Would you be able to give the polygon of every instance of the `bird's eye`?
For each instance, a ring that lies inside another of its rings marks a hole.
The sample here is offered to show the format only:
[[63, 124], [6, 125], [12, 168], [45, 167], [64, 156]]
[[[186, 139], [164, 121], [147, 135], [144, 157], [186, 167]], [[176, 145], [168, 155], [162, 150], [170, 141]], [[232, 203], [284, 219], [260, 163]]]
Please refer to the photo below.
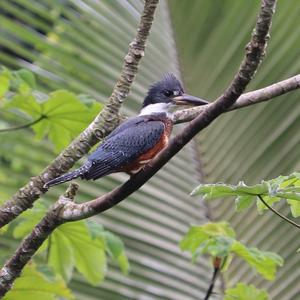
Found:
[[165, 90], [164, 93], [165, 96], [168, 97], [172, 96], [173, 95], [173, 91], [167, 90]]

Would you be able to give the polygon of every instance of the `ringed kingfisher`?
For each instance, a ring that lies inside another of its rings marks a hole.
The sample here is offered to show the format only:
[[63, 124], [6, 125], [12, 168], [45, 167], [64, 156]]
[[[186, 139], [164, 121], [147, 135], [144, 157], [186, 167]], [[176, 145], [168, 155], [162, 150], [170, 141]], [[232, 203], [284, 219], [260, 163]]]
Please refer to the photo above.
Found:
[[78, 177], [88, 180], [92, 179], [95, 180], [112, 173], [121, 172], [125, 172], [132, 175], [139, 171], [162, 150], [167, 146], [173, 125], [171, 112], [173, 108], [179, 105], [206, 105], [208, 102], [199, 98], [184, 93], [182, 85], [178, 79], [172, 73], [168, 73], [162, 79], [151, 86], [144, 100], [142, 108], [139, 115], [128, 119], [111, 132], [92, 154], [88, 157], [86, 162], [79, 168], [47, 182], [44, 186], [46, 188], [68, 181]]

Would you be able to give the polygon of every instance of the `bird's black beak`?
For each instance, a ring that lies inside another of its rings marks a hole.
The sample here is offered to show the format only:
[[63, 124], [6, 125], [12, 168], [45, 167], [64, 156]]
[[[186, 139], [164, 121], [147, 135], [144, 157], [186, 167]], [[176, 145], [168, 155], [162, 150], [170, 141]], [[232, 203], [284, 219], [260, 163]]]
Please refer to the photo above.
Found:
[[182, 95], [174, 97], [173, 100], [174, 104], [179, 105], [190, 105], [197, 106], [209, 104], [209, 102], [205, 100], [198, 98], [197, 97], [186, 94], [182, 94]]

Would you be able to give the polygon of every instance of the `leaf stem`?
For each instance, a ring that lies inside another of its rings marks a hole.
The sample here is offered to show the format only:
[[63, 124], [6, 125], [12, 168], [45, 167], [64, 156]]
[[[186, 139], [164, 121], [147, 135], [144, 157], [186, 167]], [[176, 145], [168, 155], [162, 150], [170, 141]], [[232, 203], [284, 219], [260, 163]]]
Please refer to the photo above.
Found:
[[2, 129], [0, 129], [0, 133], [8, 132], [10, 131], [14, 131], [27, 128], [39, 122], [46, 117], [43, 115], [42, 114], [39, 118], [28, 123], [21, 125], [11, 127]]
[[218, 275], [219, 273], [220, 268], [215, 266], [214, 271], [211, 281], [210, 285], [208, 289], [205, 297], [204, 300], [208, 300], [209, 298], [213, 293], [214, 286]]
[[283, 215], [273, 208], [263, 199], [261, 195], [257, 195], [257, 196], [264, 205], [275, 214], [278, 215], [278, 216], [292, 225], [298, 228], [299, 229], [300, 229], [300, 225], [291, 220]]

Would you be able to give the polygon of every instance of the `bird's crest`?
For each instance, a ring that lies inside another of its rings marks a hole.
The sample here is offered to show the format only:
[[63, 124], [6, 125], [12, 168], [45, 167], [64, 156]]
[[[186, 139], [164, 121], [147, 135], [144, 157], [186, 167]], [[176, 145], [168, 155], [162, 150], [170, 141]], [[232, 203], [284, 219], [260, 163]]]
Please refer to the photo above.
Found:
[[181, 82], [179, 81], [173, 73], [166, 73], [162, 78], [161, 80], [156, 82], [150, 86], [148, 93], [144, 101], [143, 107], [147, 106], [147, 105], [156, 103], [161, 102], [167, 102], [168, 98], [170, 97], [166, 96], [169, 91], [180, 91], [182, 94], [184, 91]]

